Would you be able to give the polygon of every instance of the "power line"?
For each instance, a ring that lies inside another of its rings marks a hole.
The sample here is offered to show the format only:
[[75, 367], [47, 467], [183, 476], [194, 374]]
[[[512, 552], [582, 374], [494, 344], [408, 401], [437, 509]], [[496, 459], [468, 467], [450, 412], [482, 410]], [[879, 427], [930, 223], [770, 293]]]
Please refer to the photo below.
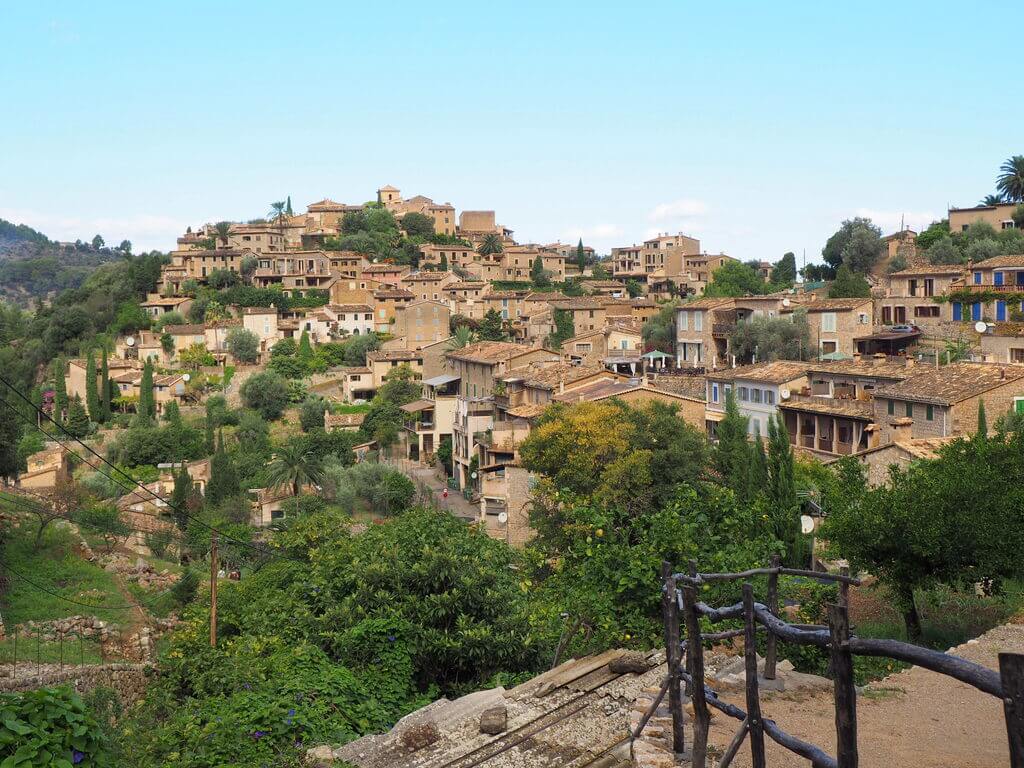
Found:
[[[168, 507], [232, 543], [247, 548], [255, 550], [264, 556], [273, 559], [281, 558], [305, 565], [304, 561], [283, 554], [271, 555], [267, 550], [226, 534], [214, 527], [174, 505], [133, 478], [70, 432], [62, 425], [34, 403], [4, 377], [0, 375], [0, 382], [38, 413], [103, 463], [125, 478], [128, 482], [138, 487]], [[4, 398], [0, 400], [28, 423], [34, 423]], [[66, 448], [65, 444], [36, 425], [46, 436]], [[113, 477], [90, 464], [93, 469], [113, 482], [117, 482]]]

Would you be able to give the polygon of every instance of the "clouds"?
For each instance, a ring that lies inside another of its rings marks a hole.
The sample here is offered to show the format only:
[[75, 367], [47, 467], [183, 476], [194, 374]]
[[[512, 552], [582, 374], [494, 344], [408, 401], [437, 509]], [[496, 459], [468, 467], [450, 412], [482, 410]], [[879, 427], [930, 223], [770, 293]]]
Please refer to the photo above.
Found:
[[687, 198], [682, 198], [674, 201], [660, 204], [650, 211], [648, 215], [648, 220], [654, 222], [665, 221], [704, 216], [708, 211], [708, 205], [702, 200]]
[[0, 217], [18, 224], [25, 224], [38, 230], [50, 238], [57, 241], [91, 240], [96, 233], [100, 234], [108, 244], [115, 245], [125, 239], [130, 240], [136, 252], [155, 249], [166, 251], [175, 247], [177, 237], [185, 231], [189, 223], [169, 216], [144, 213], [118, 217], [90, 217], [60, 216], [34, 210], [0, 208]]
[[883, 235], [891, 234], [900, 230], [901, 225], [920, 232], [927, 228], [929, 224], [944, 217], [931, 211], [920, 211], [916, 212], [910, 211], [886, 211], [861, 208], [856, 210], [856, 216], [860, 217], [869, 218], [882, 229]]

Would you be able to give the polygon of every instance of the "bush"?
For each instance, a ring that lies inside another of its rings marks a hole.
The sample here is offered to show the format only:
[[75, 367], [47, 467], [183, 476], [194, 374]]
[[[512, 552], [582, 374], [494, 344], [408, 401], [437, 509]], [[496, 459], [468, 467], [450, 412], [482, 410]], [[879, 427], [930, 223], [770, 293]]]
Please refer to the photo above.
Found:
[[154, 465], [167, 462], [197, 459], [203, 456], [205, 452], [203, 433], [185, 425], [168, 424], [162, 427], [140, 426], [133, 427], [118, 437], [110, 449], [110, 458], [115, 462], [129, 466], [144, 465]]
[[259, 348], [259, 339], [255, 334], [245, 328], [235, 328], [227, 335], [227, 342], [228, 350], [236, 360], [245, 363], [254, 363], [258, 360]]
[[100, 724], [77, 693], [68, 688], [61, 687], [0, 695], [0, 765], [21, 767], [78, 766], [85, 768], [110, 765], [107, 742]]
[[317, 397], [310, 397], [301, 404], [299, 413], [301, 429], [305, 432], [309, 432], [316, 428], [323, 429], [325, 425], [325, 412], [327, 405], [323, 398]]
[[240, 396], [245, 407], [258, 411], [266, 420], [276, 420], [281, 416], [289, 401], [290, 391], [288, 384], [280, 375], [271, 371], [265, 371], [252, 376], [244, 382], [240, 390]]

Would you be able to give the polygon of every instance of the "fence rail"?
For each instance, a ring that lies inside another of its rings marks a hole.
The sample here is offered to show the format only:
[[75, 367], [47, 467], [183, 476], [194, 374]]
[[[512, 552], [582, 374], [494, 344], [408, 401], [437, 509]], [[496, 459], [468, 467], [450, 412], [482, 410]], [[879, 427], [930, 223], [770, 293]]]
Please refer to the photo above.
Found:
[[[685, 684], [693, 709], [691, 765], [706, 768], [711, 707], [741, 722], [738, 729], [720, 758], [717, 768], [727, 768], [748, 738], [753, 768], [766, 768], [765, 737], [811, 762], [813, 768], [858, 768], [857, 720], [853, 660], [855, 655], [886, 657], [913, 664], [958, 680], [1002, 700], [1009, 742], [1011, 768], [1024, 768], [1024, 654], [1000, 653], [998, 672], [960, 657], [894, 640], [859, 638], [850, 632], [847, 588], [861, 583], [845, 569], [835, 574], [781, 567], [775, 557], [770, 566], [737, 573], [700, 573], [692, 560], [686, 573], [674, 573], [670, 563], [662, 563], [662, 601], [668, 671], [658, 694], [630, 737], [637, 739], [667, 694], [672, 717], [672, 746], [677, 754], [685, 751], [685, 723], [681, 684]], [[785, 732], [773, 721], [763, 717], [760, 709], [759, 680], [756, 641], [758, 631], [767, 633], [763, 679], [774, 679], [777, 640], [827, 649], [833, 681], [837, 752], [834, 758], [821, 748]], [[798, 576], [839, 584], [839, 602], [827, 605], [828, 625], [791, 624], [778, 617], [778, 578], [781, 574]], [[704, 644], [742, 635], [744, 639], [745, 709], [720, 700], [717, 693], [705, 684]], [[730, 606], [711, 607], [698, 599], [698, 587], [709, 583], [742, 581], [742, 600]], [[730, 620], [743, 620], [743, 627], [702, 635], [701, 617], [713, 624]], [[755, 602], [753, 585], [748, 579], [759, 576], [768, 576], [766, 603]]]

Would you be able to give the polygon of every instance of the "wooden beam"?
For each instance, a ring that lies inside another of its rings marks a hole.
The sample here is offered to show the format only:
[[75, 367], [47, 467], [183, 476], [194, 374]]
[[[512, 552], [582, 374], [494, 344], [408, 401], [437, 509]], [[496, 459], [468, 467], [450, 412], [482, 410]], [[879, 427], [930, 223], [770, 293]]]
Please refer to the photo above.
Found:
[[849, 646], [849, 626], [846, 606], [830, 604], [828, 608], [828, 615], [830, 631], [830, 656], [834, 687], [835, 722], [837, 735], [837, 758], [838, 768], [858, 768], [858, 758], [856, 707], [856, 693], [853, 672], [853, 658]]
[[745, 674], [747, 714], [750, 738], [752, 768], [766, 768], [766, 762], [764, 736], [764, 727], [759, 702], [758, 678], [756, 644], [756, 620], [754, 612], [753, 586], [749, 583], [744, 583], [742, 587], [745, 625], [744, 644]]

